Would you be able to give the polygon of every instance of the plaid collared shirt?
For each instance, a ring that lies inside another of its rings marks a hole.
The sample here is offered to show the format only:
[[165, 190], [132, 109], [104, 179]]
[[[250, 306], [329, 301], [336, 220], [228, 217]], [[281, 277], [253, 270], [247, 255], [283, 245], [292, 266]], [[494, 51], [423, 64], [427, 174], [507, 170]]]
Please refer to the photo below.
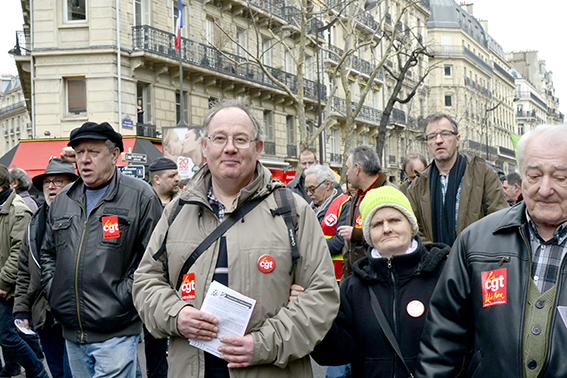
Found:
[[529, 235], [532, 253], [532, 279], [542, 294], [544, 293], [556, 284], [561, 263], [567, 252], [567, 222], [563, 223], [555, 230], [553, 238], [545, 242], [539, 235], [533, 221], [526, 210], [526, 214], [528, 221]]
[[207, 196], [208, 198], [209, 203], [211, 206], [216, 212], [216, 214], [220, 222], [224, 222], [224, 216], [226, 212], [226, 207], [214, 196], [212, 188], [212, 184], [209, 188]]

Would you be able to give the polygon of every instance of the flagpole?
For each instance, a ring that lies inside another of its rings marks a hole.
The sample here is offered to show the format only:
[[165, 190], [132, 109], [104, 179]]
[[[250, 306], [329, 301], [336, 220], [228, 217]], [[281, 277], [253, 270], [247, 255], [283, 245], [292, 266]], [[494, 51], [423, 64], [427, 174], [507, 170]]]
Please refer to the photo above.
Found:
[[183, 26], [183, 11], [182, 4], [181, 0], [179, 0], [178, 11], [178, 17], [176, 31], [176, 38], [180, 39], [178, 40], [179, 54], [179, 69], [180, 85], [179, 83], [180, 89], [180, 120], [177, 126], [180, 127], [186, 127], [188, 126], [184, 118], [184, 106], [183, 83], [183, 78], [182, 55], [182, 45], [181, 30], [180, 30]]

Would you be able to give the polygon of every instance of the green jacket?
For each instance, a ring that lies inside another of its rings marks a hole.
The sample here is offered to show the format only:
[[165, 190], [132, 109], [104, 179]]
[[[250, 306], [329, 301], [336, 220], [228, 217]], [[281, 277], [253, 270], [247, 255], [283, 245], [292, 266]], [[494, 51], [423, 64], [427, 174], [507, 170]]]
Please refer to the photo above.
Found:
[[19, 252], [26, 229], [32, 217], [32, 212], [24, 202], [22, 198], [13, 191], [3, 205], [0, 213], [0, 289], [8, 292], [6, 299], [13, 297], [18, 273], [18, 260]]
[[[467, 166], [463, 178], [459, 202], [459, 207], [457, 221], [457, 235], [471, 224], [489, 214], [508, 207], [502, 186], [497, 174], [482, 158], [463, 154], [467, 160]], [[412, 183], [408, 190], [408, 196], [419, 225], [419, 233], [424, 243], [433, 242], [433, 229], [431, 215], [431, 202], [429, 173], [431, 164]]]

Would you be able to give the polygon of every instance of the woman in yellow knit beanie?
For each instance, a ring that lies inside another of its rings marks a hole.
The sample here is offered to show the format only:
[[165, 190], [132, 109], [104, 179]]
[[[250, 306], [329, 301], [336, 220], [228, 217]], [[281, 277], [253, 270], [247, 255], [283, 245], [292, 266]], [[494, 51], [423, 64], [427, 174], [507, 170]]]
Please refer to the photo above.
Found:
[[[353, 275], [341, 282], [341, 305], [339, 313], [330, 331], [311, 355], [321, 365], [338, 365], [351, 364], [352, 377], [384, 377], [407, 376], [414, 371], [422, 331], [431, 295], [450, 249], [446, 244], [431, 244], [423, 245], [417, 233], [418, 227], [417, 221], [407, 197], [396, 188], [385, 186], [368, 191], [360, 205], [364, 236], [370, 247], [365, 258], [358, 260], [353, 267]], [[388, 324], [396, 339], [403, 357], [403, 363], [386, 335], [374, 312], [370, 291], [376, 296], [378, 305], [382, 309]]]

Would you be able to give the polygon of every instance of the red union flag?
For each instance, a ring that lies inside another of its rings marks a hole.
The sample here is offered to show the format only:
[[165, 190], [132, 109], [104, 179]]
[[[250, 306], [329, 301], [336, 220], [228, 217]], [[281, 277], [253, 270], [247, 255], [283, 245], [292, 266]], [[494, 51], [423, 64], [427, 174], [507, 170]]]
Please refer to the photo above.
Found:
[[483, 297], [483, 307], [489, 307], [494, 305], [505, 304], [507, 303], [507, 268], [497, 269], [497, 270], [481, 272], [481, 276]]
[[105, 239], [110, 239], [119, 238], [120, 236], [119, 225], [117, 216], [105, 216], [107, 217], [102, 217], [103, 233], [104, 240]]
[[195, 274], [193, 273], [188, 273], [183, 276], [183, 279], [181, 289], [182, 299], [184, 300], [195, 299]]

